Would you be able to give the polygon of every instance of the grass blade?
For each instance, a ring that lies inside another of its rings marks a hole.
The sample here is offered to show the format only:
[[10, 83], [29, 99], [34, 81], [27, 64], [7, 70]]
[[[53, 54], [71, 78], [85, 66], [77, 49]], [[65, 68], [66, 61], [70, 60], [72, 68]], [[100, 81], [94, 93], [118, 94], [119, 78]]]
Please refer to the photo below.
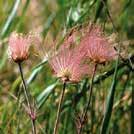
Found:
[[2, 37], [0, 38], [4, 38], [7, 34], [7, 32], [11, 24], [14, 19], [15, 15], [16, 17], [17, 10], [19, 7], [19, 3], [20, 5], [21, 0], [16, 0], [14, 4], [13, 8], [10, 15], [8, 17], [6, 23], [5, 21], [5, 25], [4, 25], [0, 36]]
[[16, 27], [18, 30], [20, 29], [22, 22], [25, 16], [27, 10], [30, 3], [30, 0], [26, 0], [25, 4], [23, 8], [22, 14], [18, 23]]
[[101, 133], [102, 134], [106, 134], [109, 124], [112, 112], [113, 102], [114, 104], [114, 99], [116, 84], [117, 80], [115, 79], [117, 79], [118, 67], [119, 57], [116, 62], [115, 70], [112, 83], [108, 96], [106, 107], [106, 108], [103, 120], [102, 124]]
[[57, 86], [58, 82], [54, 82], [56, 83], [50, 85], [45, 89], [43, 91], [37, 98], [38, 109], [39, 108], [44, 104], [44, 103], [52, 92], [55, 88]]

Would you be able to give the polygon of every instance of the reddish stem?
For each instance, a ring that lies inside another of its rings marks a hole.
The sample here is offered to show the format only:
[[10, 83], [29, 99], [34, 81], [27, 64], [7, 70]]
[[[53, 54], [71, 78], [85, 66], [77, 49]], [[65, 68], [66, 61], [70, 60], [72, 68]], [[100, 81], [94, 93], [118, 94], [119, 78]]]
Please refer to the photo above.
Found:
[[78, 133], [79, 134], [81, 134], [83, 128], [84, 122], [85, 119], [90, 105], [92, 93], [93, 87], [93, 82], [95, 75], [95, 74], [97, 67], [97, 62], [94, 67], [91, 81], [89, 92], [89, 97], [86, 109], [85, 110], [82, 115], [81, 119], [80, 126]]
[[19, 69], [21, 75], [23, 86], [24, 93], [26, 100], [29, 110], [29, 114], [32, 124], [32, 133], [35, 134], [36, 134], [36, 132], [35, 119], [36, 117], [34, 111], [33, 113], [32, 107], [30, 103], [30, 102], [27, 89], [25, 80], [24, 79], [23, 72], [22, 68], [21, 63], [18, 63]]
[[66, 82], [64, 82], [62, 91], [59, 104], [58, 107], [57, 115], [55, 123], [54, 130], [53, 134], [57, 134], [58, 126], [60, 116], [62, 103], [63, 101], [64, 95], [66, 84]]

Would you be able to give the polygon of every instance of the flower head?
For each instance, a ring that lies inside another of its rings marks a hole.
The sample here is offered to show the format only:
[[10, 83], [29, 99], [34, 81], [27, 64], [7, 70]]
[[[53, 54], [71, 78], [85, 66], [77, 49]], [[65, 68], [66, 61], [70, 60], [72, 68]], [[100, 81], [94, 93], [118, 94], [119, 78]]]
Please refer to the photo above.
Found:
[[97, 63], [104, 63], [111, 60], [115, 58], [117, 53], [116, 52], [114, 48], [115, 47], [112, 47], [110, 43], [107, 38], [108, 37], [105, 37], [102, 33], [101, 29], [96, 27], [93, 27], [90, 31], [90, 32], [85, 34], [85, 35], [81, 40], [80, 46], [83, 51], [86, 51], [88, 57], [93, 61]]
[[15, 32], [14, 32], [10, 35], [9, 40], [9, 47], [8, 49], [9, 53], [9, 57], [11, 58], [16, 62], [21, 62], [27, 59], [29, 55], [29, 49], [31, 42], [31, 40], [29, 36], [25, 36], [21, 34], [19, 34]]
[[82, 59], [83, 55], [79, 53], [78, 55], [78, 52], [74, 49], [69, 49], [67, 48], [63, 49], [63, 48], [53, 57], [52, 58], [50, 61], [50, 65], [51, 65], [55, 72], [57, 77], [60, 78], [65, 82], [65, 81], [68, 82], [79, 82], [83, 76], [86, 76], [84, 75], [88, 74], [89, 70], [88, 66], [86, 64], [82, 64]]

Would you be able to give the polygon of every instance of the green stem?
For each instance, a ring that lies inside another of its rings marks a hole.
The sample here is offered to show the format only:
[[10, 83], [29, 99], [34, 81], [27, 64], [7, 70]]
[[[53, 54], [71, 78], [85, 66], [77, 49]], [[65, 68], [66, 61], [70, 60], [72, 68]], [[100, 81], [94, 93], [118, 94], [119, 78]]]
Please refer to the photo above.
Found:
[[112, 83], [108, 96], [106, 107], [105, 113], [102, 124], [101, 133], [102, 134], [106, 134], [109, 124], [112, 112], [113, 105], [114, 101], [115, 90], [117, 79], [118, 68], [119, 56], [116, 62], [116, 66], [115, 69]]
[[22, 80], [24, 93], [26, 100], [29, 110], [30, 113], [29, 113], [32, 124], [32, 133], [35, 134], [36, 134], [36, 132], [35, 119], [31, 117], [33, 116], [31, 115], [34, 115], [31, 104], [30, 103], [29, 97], [27, 89], [25, 80], [24, 79], [23, 72], [22, 68], [21, 63], [18, 63], [20, 73]]
[[81, 122], [78, 134], [81, 134], [83, 127], [83, 123], [87, 114], [90, 104], [91, 100], [92, 93], [93, 87], [93, 83], [95, 75], [95, 74], [97, 67], [97, 62], [94, 67], [91, 81], [89, 92], [89, 98], [87, 106], [85, 110], [82, 115]]
[[58, 109], [55, 123], [54, 130], [53, 134], [57, 134], [58, 127], [59, 117], [60, 119], [61, 108], [64, 96], [65, 89], [66, 85], [66, 82], [64, 82], [62, 91], [59, 104], [58, 107]]

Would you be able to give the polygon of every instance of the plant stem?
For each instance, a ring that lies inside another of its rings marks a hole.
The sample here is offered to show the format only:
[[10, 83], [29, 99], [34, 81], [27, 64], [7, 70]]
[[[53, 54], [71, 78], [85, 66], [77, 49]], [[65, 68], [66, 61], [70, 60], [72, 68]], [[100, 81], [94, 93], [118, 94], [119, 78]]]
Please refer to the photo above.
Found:
[[83, 123], [88, 111], [90, 105], [92, 93], [93, 86], [93, 82], [94, 80], [95, 74], [97, 67], [97, 62], [94, 67], [92, 76], [91, 81], [89, 92], [89, 98], [86, 109], [85, 110], [82, 115], [80, 126], [78, 134], [81, 134], [83, 127]]
[[29, 110], [30, 113], [29, 113], [32, 124], [32, 133], [35, 134], [36, 134], [36, 128], [35, 123], [35, 119], [32, 118], [33, 113], [34, 114], [32, 110], [32, 106], [31, 106], [28, 93], [25, 80], [24, 79], [23, 72], [22, 68], [21, 63], [18, 63], [20, 73], [23, 85], [23, 88], [25, 97]]
[[35, 119], [32, 119], [31, 117], [32, 125], [32, 133], [35, 134], [36, 134], [36, 130]]
[[90, 105], [91, 109], [90, 113], [91, 115], [91, 130], [90, 128], [91, 134], [93, 134], [94, 121], [95, 115], [95, 110], [94, 112], [95, 108], [95, 96], [92, 96], [91, 103], [91, 107]]
[[[131, 134], [133, 134], [134, 132], [134, 86], [133, 82], [134, 78], [134, 74], [133, 74], [132, 75], [132, 79], [131, 83], [132, 89], [132, 96], [131, 109]], [[133, 73], [133, 70], [132, 72]]]
[[54, 130], [53, 134], [57, 134], [58, 126], [58, 124], [60, 116], [61, 110], [61, 106], [63, 101], [64, 95], [66, 84], [66, 82], [64, 82], [62, 91], [59, 104], [58, 107], [58, 109], [55, 123]]
[[112, 110], [114, 101], [115, 91], [116, 91], [117, 77], [118, 69], [119, 57], [118, 58], [116, 61], [116, 64], [114, 74], [112, 83], [109, 91], [108, 96], [106, 103], [106, 107], [104, 117], [102, 122], [102, 126], [100, 134], [106, 134], [107, 132], [107, 131], [109, 124], [112, 113]]

